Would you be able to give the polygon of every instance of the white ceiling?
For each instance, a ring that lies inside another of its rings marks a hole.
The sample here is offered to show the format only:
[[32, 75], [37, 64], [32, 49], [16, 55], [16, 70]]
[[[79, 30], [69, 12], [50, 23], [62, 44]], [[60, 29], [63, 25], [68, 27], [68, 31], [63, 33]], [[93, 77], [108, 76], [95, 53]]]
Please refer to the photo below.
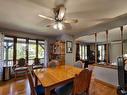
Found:
[[116, 17], [123, 14], [127, 13], [127, 0], [66, 0], [65, 6], [66, 8], [66, 17], [69, 18], [76, 18], [80, 21], [78, 23], [74, 24], [72, 24], [72, 29], [70, 30], [66, 30], [66, 29], [62, 31], [55, 30], [52, 28], [47, 28], [46, 25], [50, 24], [50, 21], [45, 20], [37, 16], [38, 14], [42, 14], [44, 15], [53, 17], [53, 13], [52, 10], [55, 6], [55, 2], [60, 3], [62, 2], [59, 2], [64, 0], [0, 0], [0, 27], [10, 29], [32, 33], [40, 34], [43, 35], [47, 35], [51, 36], [58, 35], [65, 33], [71, 34], [73, 35], [77, 33], [84, 32], [88, 28], [90, 28], [95, 25], [101, 23], [111, 20]]

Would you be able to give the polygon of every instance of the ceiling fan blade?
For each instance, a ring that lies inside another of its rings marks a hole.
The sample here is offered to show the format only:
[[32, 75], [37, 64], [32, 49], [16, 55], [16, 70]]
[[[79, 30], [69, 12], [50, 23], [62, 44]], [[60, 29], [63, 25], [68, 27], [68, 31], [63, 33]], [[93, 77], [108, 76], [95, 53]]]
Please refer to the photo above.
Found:
[[68, 29], [72, 29], [72, 27], [70, 23], [64, 23], [64, 28], [68, 30]]
[[49, 23], [51, 24], [47, 24], [46, 27], [50, 28], [51, 26], [53, 29], [54, 23]]
[[63, 22], [66, 23], [77, 23], [79, 21], [76, 19], [64, 19]]
[[53, 18], [49, 17], [39, 14], [38, 16], [44, 19], [53, 20], [55, 20]]

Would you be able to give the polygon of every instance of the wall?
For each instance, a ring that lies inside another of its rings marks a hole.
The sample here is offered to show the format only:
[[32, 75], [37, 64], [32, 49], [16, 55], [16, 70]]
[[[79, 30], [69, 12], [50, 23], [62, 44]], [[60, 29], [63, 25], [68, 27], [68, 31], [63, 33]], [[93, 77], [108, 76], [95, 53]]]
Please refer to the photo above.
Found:
[[121, 56], [122, 54], [122, 50], [121, 52], [122, 48], [122, 44], [120, 43], [112, 43], [108, 46], [110, 46], [109, 50], [110, 52], [110, 60], [112, 64], [118, 64], [116, 63], [117, 61], [117, 57]]
[[123, 54], [127, 54], [127, 41], [123, 43]]
[[93, 72], [96, 79], [100, 80], [113, 85], [116, 86], [118, 86], [118, 73], [117, 69], [108, 68], [95, 66]]

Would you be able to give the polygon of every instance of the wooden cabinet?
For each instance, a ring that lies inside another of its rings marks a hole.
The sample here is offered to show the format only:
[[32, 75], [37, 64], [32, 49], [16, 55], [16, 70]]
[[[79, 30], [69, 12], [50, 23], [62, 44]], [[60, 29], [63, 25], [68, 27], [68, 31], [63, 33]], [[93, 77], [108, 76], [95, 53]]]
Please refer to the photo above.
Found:
[[49, 60], [50, 60], [54, 59], [59, 61], [61, 65], [62, 64], [65, 64], [65, 42], [61, 41], [56, 41], [50, 44], [50, 51], [49, 49], [50, 53], [49, 56]]

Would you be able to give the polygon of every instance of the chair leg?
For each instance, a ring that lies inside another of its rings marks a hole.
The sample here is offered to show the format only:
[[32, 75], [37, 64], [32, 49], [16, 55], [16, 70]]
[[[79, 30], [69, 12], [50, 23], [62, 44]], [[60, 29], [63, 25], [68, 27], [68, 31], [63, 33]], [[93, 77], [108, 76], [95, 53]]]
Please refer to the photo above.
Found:
[[16, 80], [16, 76], [17, 76], [15, 71], [15, 82]]
[[85, 90], [85, 95], [89, 95], [89, 90], [87, 90], [86, 92]]

